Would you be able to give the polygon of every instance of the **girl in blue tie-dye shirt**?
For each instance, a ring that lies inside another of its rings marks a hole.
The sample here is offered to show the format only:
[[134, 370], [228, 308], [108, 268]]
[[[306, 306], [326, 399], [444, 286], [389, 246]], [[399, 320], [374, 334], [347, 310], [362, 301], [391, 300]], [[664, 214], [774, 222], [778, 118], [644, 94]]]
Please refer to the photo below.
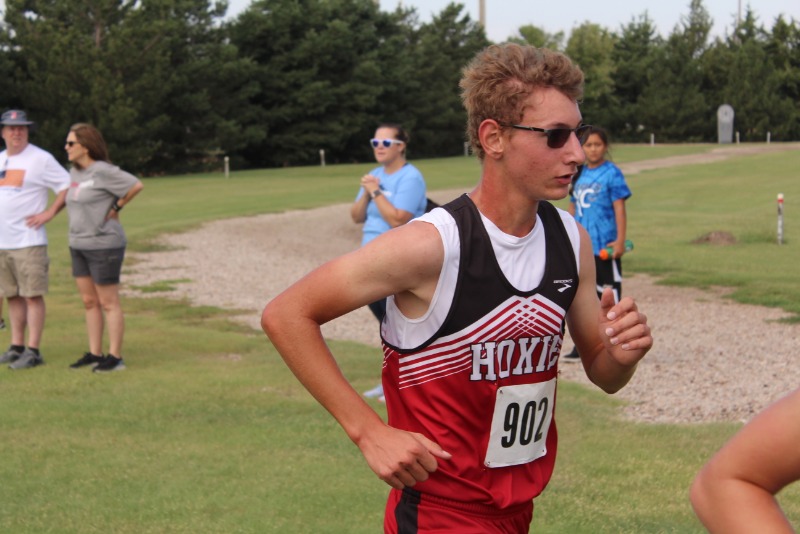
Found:
[[[613, 163], [606, 159], [609, 147], [608, 136], [604, 129], [592, 126], [583, 140], [583, 145], [586, 161], [582, 171], [578, 173], [572, 184], [569, 209], [579, 223], [584, 226], [591, 237], [595, 259], [597, 291], [599, 296], [604, 286], [611, 286], [617, 303], [621, 297], [621, 284], [622, 280], [621, 257], [625, 252], [627, 221], [625, 202], [632, 194], [620, 169]], [[613, 254], [605, 260], [601, 259], [600, 252], [607, 247], [613, 248]], [[574, 349], [571, 353], [563, 357], [566, 361], [579, 359]]]

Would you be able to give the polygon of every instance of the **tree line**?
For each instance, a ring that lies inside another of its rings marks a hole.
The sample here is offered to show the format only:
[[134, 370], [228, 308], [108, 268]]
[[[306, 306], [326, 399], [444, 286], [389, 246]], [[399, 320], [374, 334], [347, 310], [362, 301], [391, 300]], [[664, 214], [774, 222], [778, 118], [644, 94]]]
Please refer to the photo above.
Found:
[[[88, 121], [103, 130], [116, 164], [144, 175], [172, 174], [219, 168], [222, 155], [229, 156], [235, 169], [319, 163], [319, 150], [325, 150], [327, 162], [371, 161], [368, 141], [379, 122], [401, 122], [411, 130], [410, 153], [415, 158], [463, 154], [465, 117], [457, 89], [463, 65], [490, 42], [480, 24], [469, 17], [463, 5], [452, 3], [423, 24], [413, 7], [381, 12], [373, 0], [256, 0], [237, 17], [226, 19], [226, 1], [189, 0], [7, 0], [0, 40], [0, 102], [4, 108], [24, 108], [38, 125], [33, 141], [60, 157], [69, 125]], [[615, 31], [587, 21], [565, 34], [550, 34], [533, 25], [522, 26], [510, 40], [562, 50], [580, 65], [586, 74], [586, 91], [581, 107], [586, 122], [606, 126], [616, 141], [647, 142], [653, 133], [660, 142], [716, 142], [716, 109], [725, 102], [735, 109], [735, 126], [743, 141], [763, 141], [769, 131], [772, 141], [800, 140], [800, 23], [780, 17], [765, 26], [750, 8], [729, 36], [710, 39], [712, 22], [701, 0], [691, 0], [686, 14], [667, 37], [661, 37], [645, 12]]]

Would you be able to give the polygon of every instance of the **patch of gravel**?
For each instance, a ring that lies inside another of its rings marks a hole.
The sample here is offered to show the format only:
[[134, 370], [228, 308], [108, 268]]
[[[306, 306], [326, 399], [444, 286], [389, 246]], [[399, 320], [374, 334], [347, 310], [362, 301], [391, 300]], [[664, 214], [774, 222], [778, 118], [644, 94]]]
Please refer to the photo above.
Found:
[[[705, 290], [664, 286], [646, 275], [626, 276], [622, 292], [635, 297], [652, 328], [656, 344], [641, 364], [632, 382], [616, 395], [629, 402], [623, 416], [637, 421], [675, 423], [748, 420], [753, 415], [800, 384], [800, 325], [776, 322], [787, 315], [782, 310], [738, 304], [726, 298], [724, 288]], [[193, 305], [208, 305], [243, 311], [236, 319], [260, 331], [260, 315], [266, 303], [303, 275], [330, 259], [359, 247], [361, 227], [350, 222], [349, 205], [335, 205], [318, 209], [216, 221], [189, 232], [163, 236], [159, 241], [170, 250], [151, 253], [129, 253], [131, 261], [123, 279], [125, 294], [139, 296], [161, 296], [187, 300]], [[706, 155], [682, 156], [622, 165], [625, 175], [666, 166], [712, 162], [736, 154], [800, 148], [798, 144], [777, 144], [719, 148]], [[323, 334], [330, 339], [351, 340], [379, 347], [378, 324], [366, 307], [323, 326]], [[582, 367], [578, 364], [561, 364], [562, 379], [589, 384]], [[175, 290], [161, 293], [144, 293], [135, 289], [159, 282], [187, 280], [173, 283]], [[464, 191], [431, 191], [430, 196], [439, 202], [446, 202]], [[571, 349], [571, 341], [567, 339], [564, 350]]]

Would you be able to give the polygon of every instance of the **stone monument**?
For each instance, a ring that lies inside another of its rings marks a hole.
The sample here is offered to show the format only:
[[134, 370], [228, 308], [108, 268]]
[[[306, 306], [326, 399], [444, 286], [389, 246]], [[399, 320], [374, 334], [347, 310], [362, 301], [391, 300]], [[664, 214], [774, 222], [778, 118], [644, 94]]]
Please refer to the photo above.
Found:
[[718, 131], [718, 144], [729, 144], [733, 142], [733, 137], [734, 109], [729, 104], [723, 104], [717, 109]]

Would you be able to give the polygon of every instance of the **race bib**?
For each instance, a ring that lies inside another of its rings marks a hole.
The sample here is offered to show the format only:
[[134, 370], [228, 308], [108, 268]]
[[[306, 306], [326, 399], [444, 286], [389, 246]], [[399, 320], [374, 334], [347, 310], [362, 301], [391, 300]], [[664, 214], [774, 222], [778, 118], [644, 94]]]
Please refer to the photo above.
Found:
[[502, 387], [497, 391], [490, 436], [484, 464], [490, 468], [504, 467], [528, 463], [547, 454], [546, 441], [552, 419], [555, 398], [556, 378], [546, 382]]

